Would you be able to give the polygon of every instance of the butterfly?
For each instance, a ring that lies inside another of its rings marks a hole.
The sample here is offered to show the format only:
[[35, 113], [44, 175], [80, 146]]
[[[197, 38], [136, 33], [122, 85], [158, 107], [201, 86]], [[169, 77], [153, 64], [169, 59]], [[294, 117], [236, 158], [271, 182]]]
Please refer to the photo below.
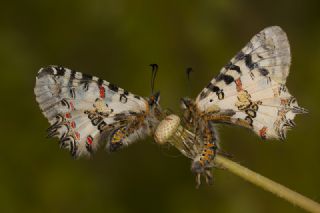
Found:
[[37, 101], [44, 115], [48, 120], [51, 125], [48, 129], [48, 137], [58, 137], [60, 142], [60, 147], [69, 149], [72, 156], [76, 158], [83, 156], [90, 156], [100, 146], [103, 141], [107, 140], [107, 149], [112, 152], [119, 150], [122, 147], [127, 146], [137, 140], [152, 134], [158, 124], [162, 114], [159, 104], [160, 98], [160, 93], [155, 93], [150, 98], [145, 98], [131, 93], [115, 85], [96, 77], [78, 72], [59, 66], [49, 66], [39, 70], [36, 79], [36, 85], [34, 90]]
[[214, 165], [214, 157], [220, 150], [218, 140], [218, 135], [215, 126], [217, 124], [229, 124], [244, 127], [250, 129], [263, 139], [276, 139], [285, 140], [287, 131], [295, 126], [294, 119], [296, 114], [308, 113], [306, 109], [299, 107], [296, 98], [290, 94], [285, 84], [289, 71], [291, 60], [290, 46], [285, 32], [279, 26], [273, 26], [264, 29], [253, 37], [221, 70], [217, 77], [213, 78], [209, 84], [202, 90], [195, 100], [188, 98], [181, 98], [182, 114], [181, 118], [173, 114], [166, 117], [161, 121], [155, 133], [155, 140], [161, 144], [169, 142], [181, 151], [182, 154], [192, 159], [191, 169], [196, 175], [197, 187], [201, 182], [201, 175], [205, 176], [207, 184], [212, 182], [212, 174], [211, 170]]
[[183, 154], [192, 160], [191, 170], [196, 174], [197, 186], [201, 183], [202, 174], [208, 183], [212, 183], [212, 174], [211, 170], [214, 166], [214, 158], [219, 150], [218, 137], [215, 125], [222, 123], [245, 127], [252, 130], [263, 139], [285, 139], [287, 130], [295, 126], [293, 119], [296, 114], [306, 113], [306, 110], [298, 106], [296, 99], [289, 92], [285, 85], [289, 70], [291, 59], [289, 42], [284, 31], [279, 26], [273, 26], [264, 29], [252, 38], [248, 44], [225, 66], [221, 69], [220, 74], [211, 81], [200, 93], [195, 100], [188, 98], [181, 98], [182, 115], [169, 114], [159, 106], [160, 92], [154, 93], [153, 88], [157, 66], [153, 63], [152, 88], [152, 95], [148, 97], [140, 97], [97, 77], [78, 72], [59, 66], [48, 66], [39, 70], [34, 91], [41, 110], [51, 125], [48, 129], [48, 136], [59, 138], [60, 147], [69, 149], [73, 157], [90, 156], [105, 141], [108, 150], [112, 152], [117, 150], [145, 137], [152, 136], [158, 144], [163, 144], [169, 142], [177, 148]]

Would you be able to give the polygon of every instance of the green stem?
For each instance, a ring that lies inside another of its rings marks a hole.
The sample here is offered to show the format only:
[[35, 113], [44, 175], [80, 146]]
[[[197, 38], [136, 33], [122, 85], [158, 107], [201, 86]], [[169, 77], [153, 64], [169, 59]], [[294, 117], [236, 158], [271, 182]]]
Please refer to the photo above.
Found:
[[303, 209], [307, 211], [316, 213], [320, 213], [320, 204], [286, 187], [267, 178], [257, 173], [252, 171], [245, 167], [218, 154], [215, 159], [215, 164], [219, 165], [233, 173], [254, 184], [262, 188], [267, 191], [271, 192], [278, 196]]

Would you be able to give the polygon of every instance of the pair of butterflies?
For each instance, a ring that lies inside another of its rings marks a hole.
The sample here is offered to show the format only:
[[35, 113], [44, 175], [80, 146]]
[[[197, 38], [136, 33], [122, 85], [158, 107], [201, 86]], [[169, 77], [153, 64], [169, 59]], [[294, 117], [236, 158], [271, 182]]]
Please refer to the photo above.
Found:
[[159, 106], [160, 95], [157, 93], [147, 98], [136, 95], [99, 78], [58, 66], [51, 66], [40, 69], [36, 78], [35, 93], [37, 101], [44, 115], [51, 125], [48, 130], [48, 137], [59, 137], [61, 147], [69, 149], [73, 157], [90, 155], [106, 140], [107, 149], [112, 152], [117, 150], [147, 136], [153, 136], [158, 143], [170, 141], [185, 155], [192, 159], [191, 170], [197, 174], [197, 181], [200, 185], [200, 176], [204, 175], [208, 183], [212, 181], [211, 169], [214, 165], [214, 158], [219, 150], [215, 124], [222, 123], [233, 124], [251, 129], [263, 139], [285, 139], [287, 130], [295, 126], [293, 119], [296, 114], [305, 113], [306, 110], [298, 106], [296, 99], [289, 92], [285, 85], [289, 70], [291, 59], [289, 42], [284, 31], [278, 25], [267, 28], [256, 34], [244, 48], [222, 68], [219, 75], [213, 79], [200, 93], [195, 100], [187, 98], [182, 98], [182, 116], [170, 115]]

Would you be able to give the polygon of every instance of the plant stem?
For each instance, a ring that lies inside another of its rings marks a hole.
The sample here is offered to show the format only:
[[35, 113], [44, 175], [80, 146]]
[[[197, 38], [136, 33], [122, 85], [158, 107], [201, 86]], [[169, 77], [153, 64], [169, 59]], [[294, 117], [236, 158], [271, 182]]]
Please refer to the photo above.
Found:
[[233, 173], [254, 184], [262, 188], [267, 191], [271, 192], [278, 196], [303, 209], [307, 211], [316, 213], [320, 213], [320, 204], [286, 187], [267, 178], [257, 173], [252, 171], [245, 167], [218, 154], [215, 159], [215, 164], [219, 165]]

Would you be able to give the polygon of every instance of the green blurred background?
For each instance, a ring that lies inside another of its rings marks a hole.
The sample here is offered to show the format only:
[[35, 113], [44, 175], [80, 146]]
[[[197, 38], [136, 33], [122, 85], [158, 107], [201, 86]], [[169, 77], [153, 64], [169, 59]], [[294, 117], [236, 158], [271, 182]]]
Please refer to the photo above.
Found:
[[[67, 151], [59, 150], [56, 139], [47, 140], [45, 132], [48, 124], [37, 106], [33, 92], [36, 74], [39, 68], [51, 64], [58, 64], [103, 78], [134, 93], [146, 96], [150, 95], [150, 63], [160, 64], [156, 86], [161, 92], [161, 106], [179, 112], [179, 98], [185, 96], [195, 97], [228, 60], [249, 41], [252, 36], [267, 26], [280, 25], [287, 33], [291, 44], [293, 60], [288, 86], [292, 94], [296, 96], [301, 106], [310, 110], [309, 114], [296, 117], [297, 128], [290, 132], [285, 142], [262, 141], [248, 130], [223, 125], [219, 128], [222, 146], [225, 151], [234, 155], [234, 159], [244, 165], [316, 200], [320, 201], [320, 145], [319, 141], [320, 101], [320, 72], [319, 68], [320, 50], [320, 1], [234, 1], [214, 0], [194, 1], [98, 0], [45, 1], [41, 0], [17, 1], [1, 1], [0, 12], [0, 26], [1, 114], [0, 212], [7, 212], [187, 212], [301, 212], [303, 211], [223, 170], [215, 170], [215, 183], [212, 187], [204, 185], [196, 191], [193, 176], [190, 171], [190, 161], [171, 149], [161, 148], [149, 138], [117, 153], [108, 154], [101, 149], [92, 160], [73, 160]], [[184, 71], [189, 66], [195, 70], [188, 85]]]

